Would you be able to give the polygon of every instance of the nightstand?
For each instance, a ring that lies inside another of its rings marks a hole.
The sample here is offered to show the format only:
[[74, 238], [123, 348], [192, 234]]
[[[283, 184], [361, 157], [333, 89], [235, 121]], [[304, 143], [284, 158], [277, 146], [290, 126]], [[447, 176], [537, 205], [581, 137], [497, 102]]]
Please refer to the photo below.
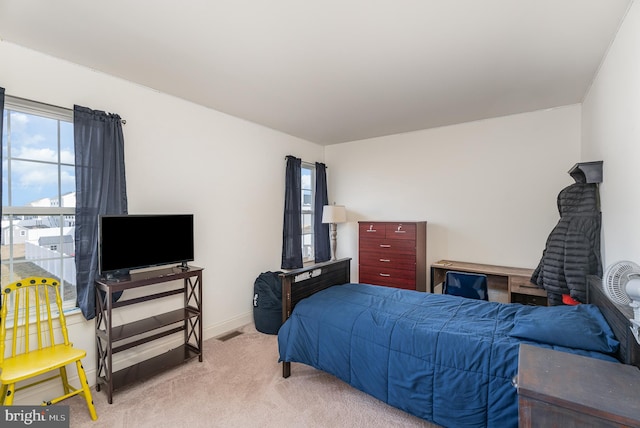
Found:
[[519, 405], [519, 427], [561, 427], [566, 428], [577, 427], [640, 427], [640, 370], [634, 366], [600, 360], [528, 345], [520, 344], [517, 384]]

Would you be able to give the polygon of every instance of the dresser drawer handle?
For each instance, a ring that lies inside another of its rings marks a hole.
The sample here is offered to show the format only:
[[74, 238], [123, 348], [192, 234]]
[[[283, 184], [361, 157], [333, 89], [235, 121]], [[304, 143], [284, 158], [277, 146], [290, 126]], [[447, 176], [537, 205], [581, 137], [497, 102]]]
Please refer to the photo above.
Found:
[[391, 248], [391, 245], [389, 244], [380, 244], [379, 246], [382, 248]]
[[391, 276], [390, 274], [380, 273], [379, 276], [385, 277], [389, 277]]
[[367, 229], [366, 231], [367, 233], [371, 233], [371, 232], [375, 233], [378, 231], [374, 229]]
[[391, 262], [391, 260], [389, 259], [379, 259], [380, 262]]
[[406, 231], [402, 230], [398, 230], [394, 231], [394, 233], [406, 233]]

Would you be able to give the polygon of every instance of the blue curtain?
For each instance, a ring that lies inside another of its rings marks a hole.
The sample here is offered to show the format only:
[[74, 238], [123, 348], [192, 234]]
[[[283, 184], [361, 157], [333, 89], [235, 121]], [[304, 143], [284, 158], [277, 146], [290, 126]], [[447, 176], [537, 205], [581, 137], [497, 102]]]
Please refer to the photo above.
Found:
[[77, 287], [77, 303], [86, 319], [89, 320], [95, 317], [95, 281], [98, 270], [98, 223], [100, 214], [127, 214], [127, 201], [124, 160], [124, 141], [120, 116], [75, 105], [74, 110], [74, 129], [76, 188], [75, 256]]
[[301, 159], [291, 156], [287, 156], [286, 172], [285, 177], [285, 196], [284, 213], [283, 234], [282, 257], [281, 269], [293, 269], [303, 267], [301, 226]]
[[315, 196], [314, 205], [315, 209], [314, 224], [314, 251], [316, 263], [328, 261], [331, 257], [331, 253], [329, 235], [329, 224], [322, 223], [322, 217], [323, 207], [328, 204], [328, 199], [326, 173], [326, 164], [315, 162], [316, 179]]

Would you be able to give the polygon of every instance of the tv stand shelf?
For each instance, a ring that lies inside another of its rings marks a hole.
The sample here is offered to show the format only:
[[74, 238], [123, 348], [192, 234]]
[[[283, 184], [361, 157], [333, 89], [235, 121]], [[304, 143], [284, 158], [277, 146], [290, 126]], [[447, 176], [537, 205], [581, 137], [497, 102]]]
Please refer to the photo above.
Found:
[[[125, 279], [100, 279], [96, 281], [96, 299], [97, 391], [104, 385], [109, 404], [113, 403], [113, 392], [126, 385], [144, 379], [196, 357], [202, 362], [202, 268], [191, 266], [187, 269], [179, 267], [160, 269], [132, 274]], [[113, 371], [112, 359], [114, 354], [180, 332], [184, 332], [184, 343], [178, 347], [144, 361], [129, 366], [117, 371]], [[113, 310], [119, 308], [179, 294], [184, 294], [184, 307], [120, 325], [113, 325]], [[181, 279], [183, 284], [179, 287], [167, 291], [151, 293], [139, 297], [113, 302], [113, 295], [119, 292], [141, 287], [151, 286]]]
[[[184, 346], [180, 346], [167, 352], [115, 372], [112, 375], [113, 387], [114, 391], [124, 386], [138, 381], [142, 379], [146, 379], [183, 363], [188, 359], [194, 358], [200, 354]], [[109, 401], [110, 405], [113, 402]]]

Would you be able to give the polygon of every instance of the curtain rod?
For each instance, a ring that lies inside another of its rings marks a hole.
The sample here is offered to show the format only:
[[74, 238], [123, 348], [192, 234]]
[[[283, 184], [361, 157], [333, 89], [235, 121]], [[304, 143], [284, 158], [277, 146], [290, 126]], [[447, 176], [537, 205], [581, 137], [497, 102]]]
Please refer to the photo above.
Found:
[[[69, 113], [73, 114], [73, 109], [68, 108], [55, 105], [28, 99], [11, 95], [5, 94], [5, 97], [8, 98], [13, 99], [20, 102], [28, 104], [33, 104], [36, 108], [38, 105], [42, 106], [46, 106], [50, 108], [60, 110]], [[121, 118], [120, 122], [124, 125], [126, 124], [126, 120]]]
[[[301, 159], [301, 162], [304, 163], [312, 165], [315, 165], [316, 162], [312, 162], [306, 161]], [[284, 160], [285, 159], [286, 161], [289, 156], [294, 157], [296, 156], [290, 155], [286, 156], [285, 156]], [[328, 169], [329, 167], [325, 165], [325, 169], [326, 168]]]

